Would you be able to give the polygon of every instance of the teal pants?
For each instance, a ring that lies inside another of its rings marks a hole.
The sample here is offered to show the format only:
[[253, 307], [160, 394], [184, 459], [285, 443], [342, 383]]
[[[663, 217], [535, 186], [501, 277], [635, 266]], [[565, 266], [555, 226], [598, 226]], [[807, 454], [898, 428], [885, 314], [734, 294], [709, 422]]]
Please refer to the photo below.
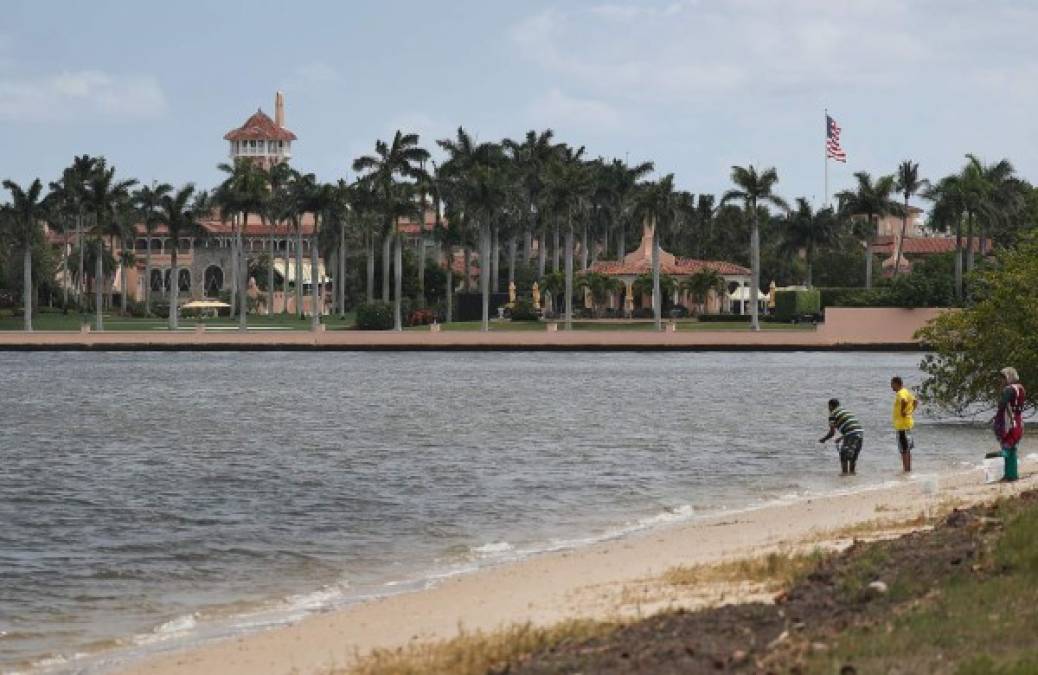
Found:
[[1004, 480], [1014, 481], [1019, 479], [1017, 455], [1017, 446], [1003, 448], [1002, 452], [1004, 459]]

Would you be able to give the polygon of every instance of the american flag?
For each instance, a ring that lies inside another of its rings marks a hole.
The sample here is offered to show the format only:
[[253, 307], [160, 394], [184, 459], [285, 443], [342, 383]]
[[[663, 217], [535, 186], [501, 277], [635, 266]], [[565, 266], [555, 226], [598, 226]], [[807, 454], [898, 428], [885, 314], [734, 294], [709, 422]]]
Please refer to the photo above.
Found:
[[826, 115], [827, 124], [826, 135], [826, 158], [841, 162], [846, 163], [846, 154], [840, 144], [840, 139], [841, 129], [836, 122], [831, 116]]

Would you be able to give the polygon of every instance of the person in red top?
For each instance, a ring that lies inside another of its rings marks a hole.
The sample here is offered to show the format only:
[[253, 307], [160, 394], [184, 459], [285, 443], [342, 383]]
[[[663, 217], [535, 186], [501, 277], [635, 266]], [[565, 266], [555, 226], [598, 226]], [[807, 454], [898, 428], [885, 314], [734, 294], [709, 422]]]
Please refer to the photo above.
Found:
[[1019, 479], [1018, 468], [1017, 447], [1023, 435], [1023, 425], [1022, 414], [1026, 401], [1026, 392], [1019, 379], [1016, 369], [1012, 367], [1006, 367], [1000, 371], [1005, 383], [1000, 396], [998, 409], [993, 421], [994, 432], [1000, 443], [1004, 460], [1004, 481], [1014, 481]]

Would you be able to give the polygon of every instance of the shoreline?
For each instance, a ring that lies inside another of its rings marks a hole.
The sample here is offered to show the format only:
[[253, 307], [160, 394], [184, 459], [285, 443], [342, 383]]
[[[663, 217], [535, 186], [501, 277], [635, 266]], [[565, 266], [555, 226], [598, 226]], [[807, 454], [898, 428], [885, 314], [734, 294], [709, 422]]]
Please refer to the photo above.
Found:
[[347, 667], [370, 650], [401, 647], [455, 637], [460, 631], [491, 630], [524, 623], [545, 626], [569, 619], [624, 620], [679, 606], [691, 609], [718, 602], [760, 599], [731, 589], [712, 596], [699, 590], [686, 597], [648, 592], [668, 568], [689, 565], [707, 565], [779, 551], [840, 544], [840, 531], [883, 520], [888, 531], [905, 531], [897, 525], [949, 506], [978, 503], [1038, 485], [1037, 462], [1032, 454], [1023, 463], [1029, 473], [1015, 485], [984, 485], [982, 469], [954, 470], [939, 474], [923, 474], [866, 487], [719, 512], [635, 532], [573, 548], [535, 554], [442, 578], [421, 590], [409, 590], [310, 615], [297, 622], [151, 653], [129, 661], [119, 661], [117, 654], [89, 672], [115, 672], [124, 675], [174, 675], [182, 673], [323, 673]]

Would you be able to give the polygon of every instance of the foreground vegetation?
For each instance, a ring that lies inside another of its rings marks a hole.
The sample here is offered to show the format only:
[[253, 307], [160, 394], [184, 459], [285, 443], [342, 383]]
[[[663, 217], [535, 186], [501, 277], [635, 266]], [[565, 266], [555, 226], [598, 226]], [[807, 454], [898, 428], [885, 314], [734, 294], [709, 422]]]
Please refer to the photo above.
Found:
[[1023, 675], [1038, 672], [1038, 644], [1034, 641], [1038, 620], [1038, 492], [1033, 491], [986, 506], [953, 511], [931, 530], [915, 532], [892, 540], [858, 542], [840, 554], [775, 555], [711, 567], [676, 568], [665, 573], [664, 580], [676, 585], [748, 580], [779, 590], [774, 605], [755, 603], [687, 612], [667, 612], [628, 624], [576, 622], [545, 629], [521, 626], [498, 632], [466, 634], [447, 642], [376, 652], [350, 672], [368, 675], [531, 673], [797, 672], [804, 673], [934, 673]]

